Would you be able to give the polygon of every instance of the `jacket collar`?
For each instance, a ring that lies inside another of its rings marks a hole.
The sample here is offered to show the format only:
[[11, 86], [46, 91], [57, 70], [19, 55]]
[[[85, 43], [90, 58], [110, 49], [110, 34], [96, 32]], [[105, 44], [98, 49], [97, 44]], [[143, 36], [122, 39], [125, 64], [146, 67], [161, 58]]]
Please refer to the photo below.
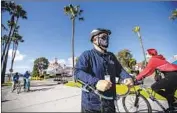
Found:
[[99, 56], [105, 56], [109, 53], [107, 52], [103, 53], [99, 51], [94, 48], [92, 50], [96, 52]]

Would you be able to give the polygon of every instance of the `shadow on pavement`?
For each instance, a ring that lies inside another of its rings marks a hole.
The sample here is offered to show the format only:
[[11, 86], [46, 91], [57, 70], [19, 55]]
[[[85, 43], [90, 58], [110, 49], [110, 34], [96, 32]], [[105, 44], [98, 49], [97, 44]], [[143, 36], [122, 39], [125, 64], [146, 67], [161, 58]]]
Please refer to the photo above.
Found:
[[4, 103], [2, 102], [7, 102], [12, 100], [2, 100], [1, 102]]
[[40, 91], [46, 91], [52, 89], [53, 89], [53, 87], [51, 88], [45, 88], [37, 89], [33, 89], [25, 93], [35, 92]]
[[37, 85], [39, 84], [31, 85], [30, 86], [30, 87], [34, 87], [47, 86], [52, 86], [59, 85], [57, 83], [55, 84], [43, 84]]
[[165, 113], [163, 111], [155, 110], [152, 109], [152, 112], [159, 113]]

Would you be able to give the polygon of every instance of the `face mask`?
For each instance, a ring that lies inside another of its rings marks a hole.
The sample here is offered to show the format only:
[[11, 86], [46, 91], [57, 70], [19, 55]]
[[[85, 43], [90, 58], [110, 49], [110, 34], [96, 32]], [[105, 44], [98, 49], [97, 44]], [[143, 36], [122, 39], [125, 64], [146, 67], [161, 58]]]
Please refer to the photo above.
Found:
[[109, 37], [108, 36], [104, 36], [102, 37], [98, 37], [98, 45], [105, 48], [108, 48], [109, 44]]
[[148, 63], [149, 61], [150, 60], [152, 56], [151, 56], [148, 54], [146, 54], [146, 59]]

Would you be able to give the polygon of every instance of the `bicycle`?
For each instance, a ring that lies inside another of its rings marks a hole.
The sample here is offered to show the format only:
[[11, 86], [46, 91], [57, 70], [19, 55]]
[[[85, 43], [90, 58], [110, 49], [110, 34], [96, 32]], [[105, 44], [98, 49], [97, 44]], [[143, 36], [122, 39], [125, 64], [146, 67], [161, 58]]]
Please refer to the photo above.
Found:
[[25, 92], [29, 92], [30, 90], [30, 81], [31, 77], [27, 78], [24, 78], [24, 90]]
[[15, 82], [13, 86], [12, 84], [12, 94], [15, 89], [17, 92], [18, 95], [21, 91], [21, 82], [19, 81], [17, 82]]
[[[130, 87], [128, 87], [128, 91], [127, 89], [126, 93], [122, 94], [117, 94], [115, 98], [111, 97], [109, 97], [105, 96], [98, 91], [98, 90], [91, 86], [87, 84], [80, 80], [77, 80], [77, 82], [81, 83], [83, 85], [82, 90], [88, 92], [92, 91], [100, 97], [100, 101], [102, 102], [102, 99], [111, 100], [115, 99], [114, 100], [115, 108], [116, 108], [116, 112], [119, 112], [120, 113], [118, 105], [118, 100], [122, 98], [124, 98], [129, 95], [131, 94]], [[141, 97], [144, 99], [148, 107], [148, 112], [152, 111], [149, 102], [148, 104], [148, 100], [146, 98], [143, 98], [144, 96], [142, 96], [140, 93], [139, 96], [140, 94], [139, 98], [141, 98]], [[103, 112], [103, 107], [101, 102], [101, 112]], [[120, 80], [118, 83], [121, 85]]]
[[[134, 86], [134, 90], [136, 91], [132, 92], [131, 91], [131, 96], [135, 97], [135, 101], [133, 103], [133, 107], [136, 108], [136, 111], [130, 111], [131, 109], [128, 108], [126, 104], [127, 103], [129, 102], [126, 102], [126, 98], [127, 99], [129, 95], [125, 97], [124, 96], [122, 100], [123, 106], [126, 112], [130, 113], [131, 112], [131, 113], [134, 112], [138, 112], [137, 109], [139, 107], [138, 103], [140, 101], [136, 98], [138, 98], [142, 96], [142, 98], [145, 98], [143, 99], [147, 100], [144, 96], [140, 95], [139, 95], [142, 90], [143, 90], [149, 95], [149, 99], [153, 101], [154, 102], [156, 102], [159, 107], [160, 105], [160, 108], [164, 111], [162, 112], [169, 113], [173, 113], [177, 112], [177, 106], [171, 106], [175, 108], [173, 109], [168, 109], [167, 107], [167, 109], [156, 99], [155, 94], [155, 92], [153, 96], [153, 91], [150, 92], [147, 87], [143, 84], [143, 80], [141, 81], [140, 81], [136, 84], [140, 86], [140, 89], [136, 90]], [[146, 101], [146, 104], [147, 104], [149, 108], [148, 109], [150, 110], [149, 113], [153, 112], [152, 111], [152, 109], [150, 105], [149, 101]]]

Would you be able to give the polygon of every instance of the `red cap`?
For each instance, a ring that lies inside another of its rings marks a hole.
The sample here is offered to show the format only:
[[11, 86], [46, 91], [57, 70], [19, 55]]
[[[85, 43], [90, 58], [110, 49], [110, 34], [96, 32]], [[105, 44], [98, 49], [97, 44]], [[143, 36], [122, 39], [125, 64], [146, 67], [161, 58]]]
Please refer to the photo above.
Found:
[[158, 53], [156, 49], [148, 49], [147, 51], [149, 55], [155, 56], [159, 54]]

